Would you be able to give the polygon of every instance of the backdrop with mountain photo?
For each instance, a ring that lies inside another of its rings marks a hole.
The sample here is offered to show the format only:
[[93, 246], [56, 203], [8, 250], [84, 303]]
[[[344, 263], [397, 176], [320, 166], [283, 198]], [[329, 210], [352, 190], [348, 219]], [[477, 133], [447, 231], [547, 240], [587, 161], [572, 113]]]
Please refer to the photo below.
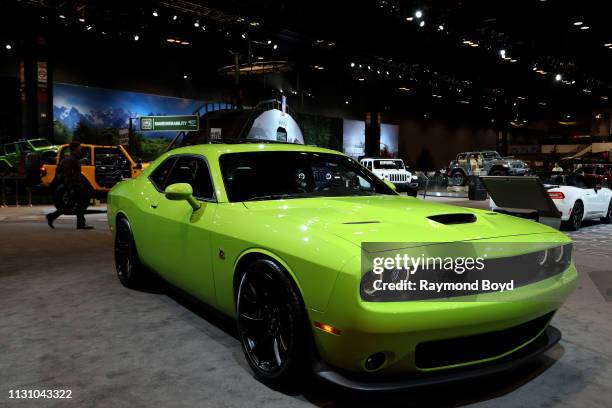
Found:
[[[59, 83], [54, 83], [53, 96], [53, 110], [54, 138], [56, 143], [65, 143], [75, 139], [84, 142], [102, 144], [118, 144], [119, 130], [128, 128], [130, 118], [136, 119], [141, 116], [164, 115], [180, 115], [191, 114], [207, 102], [204, 101], [163, 96], [135, 92]], [[139, 120], [132, 120], [139, 147], [143, 156], [155, 156], [157, 151], [168, 144], [168, 140], [177, 134], [173, 132], [139, 132]]]

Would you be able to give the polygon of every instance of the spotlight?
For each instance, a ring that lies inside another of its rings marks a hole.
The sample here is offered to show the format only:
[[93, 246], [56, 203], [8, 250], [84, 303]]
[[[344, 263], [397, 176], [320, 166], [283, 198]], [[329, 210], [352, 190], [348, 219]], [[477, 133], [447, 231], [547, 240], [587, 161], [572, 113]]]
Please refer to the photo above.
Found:
[[407, 17], [406, 16], [406, 21], [413, 21], [413, 17], [411, 16]]
[[581, 21], [577, 21], [572, 24], [575, 26], [580, 26], [584, 23]]
[[139, 35], [135, 34], [137, 35], [134, 35], [133, 39], [135, 40], [133, 41], [138, 41], [139, 39]]
[[246, 39], [246, 34], [244, 33], [240, 36], [244, 39]]
[[443, 25], [439, 25], [438, 28], [439, 31], [443, 31], [444, 30], [444, 26]]
[[348, 105], [349, 104], [349, 100], [345, 100], [345, 104]]
[[84, 23], [85, 21], [85, 19], [83, 18], [79, 18], [79, 22]]
[[188, 79], [188, 75], [186, 74], [184, 74], [183, 77], [183, 79]]
[[62, 14], [61, 13], [58, 17], [61, 19], [65, 19], [65, 16]]
[[355, 67], [355, 63], [353, 62], [351, 62], [350, 65], [351, 67]]
[[591, 28], [588, 26], [583, 26], [579, 29], [583, 30], [587, 30]]
[[419, 19], [422, 18], [423, 14], [421, 10], [417, 10], [415, 13], [415, 17]]
[[425, 21], [421, 21], [419, 24], [420, 27], [424, 27], [425, 23]]
[[363, 78], [358, 78], [359, 81], [365, 81], [365, 79]]
[[177, 15], [173, 15], [172, 20], [175, 21], [177, 20]]
[[91, 25], [87, 25], [86, 28], [87, 31], [91, 30], [93, 27]]
[[155, 9], [152, 13], [152, 14], [154, 17], [158, 17], [158, 13]]
[[199, 21], [196, 21], [194, 24], [195, 27], [198, 28], [200, 26]]
[[11, 44], [6, 44], [5, 47], [7, 50], [11, 50], [12, 48]]
[[275, 45], [274, 43], [273, 48], [275, 51], [278, 47], [278, 45], [276, 44]]
[[555, 80], [557, 81], [561, 81], [562, 77], [562, 75], [560, 74], [556, 74], [555, 76]]
[[505, 59], [506, 57], [506, 51], [505, 49], [501, 49], [500, 51], [499, 49], [499, 53], [501, 57]]
[[273, 42], [270, 40], [268, 40], [267, 43], [269, 45]]

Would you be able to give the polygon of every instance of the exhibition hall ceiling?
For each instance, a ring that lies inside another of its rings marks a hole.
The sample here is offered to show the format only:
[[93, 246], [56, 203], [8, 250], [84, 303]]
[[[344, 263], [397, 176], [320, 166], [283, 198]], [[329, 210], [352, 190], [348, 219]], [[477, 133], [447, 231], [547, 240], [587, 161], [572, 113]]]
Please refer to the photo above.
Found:
[[[37, 28], [45, 24], [54, 26], [56, 32], [69, 36], [78, 33], [82, 41], [90, 41], [104, 54], [123, 44], [138, 45], [147, 50], [134, 58], [163, 58], [167, 55], [190, 62], [188, 72], [176, 74], [194, 77], [217, 75], [231, 78], [233, 72], [230, 67], [238, 59], [242, 73], [252, 76], [243, 83], [262, 83], [276, 91], [305, 100], [384, 111], [410, 111], [422, 116], [441, 115], [473, 116], [488, 121], [511, 121], [522, 124], [541, 119], [572, 120], [588, 118], [594, 109], [608, 106], [612, 91], [609, 73], [612, 62], [612, 34], [599, 1], [566, 2], [534, 0], [526, 1], [414, 1], [382, 0], [366, 2], [328, 1], [210, 0], [110, 1], [100, 2], [80, 0], [66, 1], [34, 0], [3, 3], [3, 17], [17, 14], [29, 23], [14, 27], [20, 19], [10, 19], [0, 32], [3, 41], [11, 41], [11, 29]], [[268, 72], [269, 66], [283, 73], [265, 82], [259, 72]], [[40, 20], [31, 20], [36, 12]]]

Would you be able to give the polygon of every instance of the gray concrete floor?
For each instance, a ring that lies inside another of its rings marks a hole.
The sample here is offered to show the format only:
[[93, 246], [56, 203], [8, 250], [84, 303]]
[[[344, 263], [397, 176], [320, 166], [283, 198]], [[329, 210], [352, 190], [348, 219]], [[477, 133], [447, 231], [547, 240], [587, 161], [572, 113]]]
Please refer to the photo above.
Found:
[[[0, 208], [0, 406], [149, 407], [270, 407], [319, 406], [323, 407], [366, 406], [447, 406], [468, 405], [498, 407], [610, 407], [612, 397], [612, 226], [593, 223], [573, 235], [576, 242], [576, 260], [580, 275], [578, 289], [555, 317], [554, 324], [562, 330], [564, 337], [560, 344], [539, 359], [517, 370], [484, 380], [422, 390], [418, 392], [383, 395], [366, 395], [341, 391], [312, 379], [289, 390], [273, 390], [255, 380], [244, 359], [232, 325], [205, 310], [163, 290], [134, 291], [123, 288], [114, 275], [111, 235], [105, 224], [105, 213], [87, 215], [88, 222], [97, 228], [92, 231], [76, 231], [74, 217], [62, 217], [56, 222], [57, 230], [49, 230], [42, 215], [51, 209], [42, 207]], [[12, 389], [49, 389], [72, 389], [72, 400], [10, 400], [7, 393]], [[464, 200], [450, 200], [464, 205]]]

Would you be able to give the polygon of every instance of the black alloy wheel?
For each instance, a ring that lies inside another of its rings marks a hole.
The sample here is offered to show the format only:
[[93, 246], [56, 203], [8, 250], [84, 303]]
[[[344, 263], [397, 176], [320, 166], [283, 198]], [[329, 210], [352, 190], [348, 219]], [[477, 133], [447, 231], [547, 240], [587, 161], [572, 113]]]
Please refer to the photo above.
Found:
[[304, 372], [307, 340], [304, 308], [292, 282], [281, 267], [269, 259], [259, 259], [249, 265], [240, 282], [237, 297], [237, 320], [238, 332], [242, 347], [248, 362], [257, 377], [264, 382], [275, 383], [289, 383]]
[[577, 201], [574, 206], [569, 220], [564, 223], [567, 229], [572, 231], [576, 231], [580, 229], [583, 220], [584, 210], [582, 202]]
[[601, 219], [602, 222], [606, 224], [612, 224], [612, 199], [609, 204], [608, 209], [606, 216]]
[[145, 272], [140, 263], [129, 221], [125, 218], [121, 218], [117, 221], [116, 228], [114, 247], [115, 263], [117, 276], [122, 285], [129, 288], [136, 288], [141, 285], [145, 278]]

